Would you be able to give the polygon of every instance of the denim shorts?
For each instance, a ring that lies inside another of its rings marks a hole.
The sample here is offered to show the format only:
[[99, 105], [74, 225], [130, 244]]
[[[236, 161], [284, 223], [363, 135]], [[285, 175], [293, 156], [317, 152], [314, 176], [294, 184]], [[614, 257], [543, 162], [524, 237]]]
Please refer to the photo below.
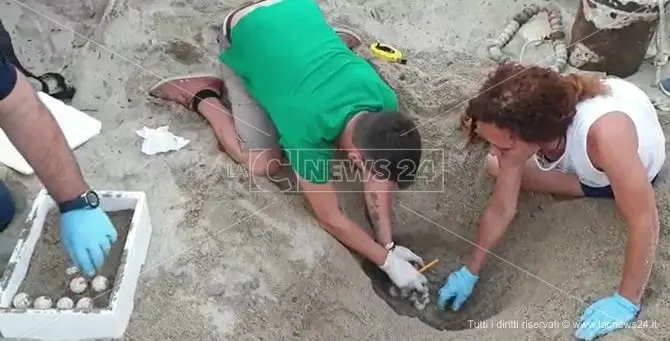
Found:
[[[614, 195], [613, 191], [610, 185], [602, 187], [593, 187], [580, 183], [583, 192], [586, 197], [599, 198], [606, 198], [613, 199]], [[657, 180], [659, 176], [658, 174], [650, 181], [653, 186]]]

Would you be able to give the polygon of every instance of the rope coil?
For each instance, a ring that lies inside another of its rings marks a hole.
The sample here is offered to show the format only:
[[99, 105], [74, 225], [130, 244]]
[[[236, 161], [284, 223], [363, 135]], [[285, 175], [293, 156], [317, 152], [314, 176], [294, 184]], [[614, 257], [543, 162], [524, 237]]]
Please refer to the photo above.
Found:
[[512, 39], [522, 26], [535, 16], [541, 12], [545, 12], [547, 15], [551, 32], [547, 37], [526, 42], [522, 48], [520, 55], [520, 61], [522, 61], [523, 55], [528, 45], [533, 44], [537, 45], [551, 40], [554, 49], [555, 57], [553, 65], [550, 67], [555, 71], [562, 72], [567, 65], [568, 53], [566, 43], [562, 17], [559, 9], [552, 4], [544, 6], [539, 6], [535, 4], [531, 4], [523, 9], [513, 17], [498, 36], [487, 47], [488, 54], [491, 59], [500, 64], [506, 63], [511, 60], [510, 56], [504, 54], [502, 50]]

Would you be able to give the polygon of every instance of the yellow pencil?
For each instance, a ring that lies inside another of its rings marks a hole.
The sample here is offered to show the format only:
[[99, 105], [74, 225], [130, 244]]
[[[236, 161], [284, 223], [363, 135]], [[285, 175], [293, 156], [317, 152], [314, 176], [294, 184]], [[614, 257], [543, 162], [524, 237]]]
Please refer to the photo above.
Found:
[[427, 264], [418, 271], [421, 273], [422, 273], [429, 269], [431, 267], [435, 265], [438, 261], [438, 259], [436, 259]]

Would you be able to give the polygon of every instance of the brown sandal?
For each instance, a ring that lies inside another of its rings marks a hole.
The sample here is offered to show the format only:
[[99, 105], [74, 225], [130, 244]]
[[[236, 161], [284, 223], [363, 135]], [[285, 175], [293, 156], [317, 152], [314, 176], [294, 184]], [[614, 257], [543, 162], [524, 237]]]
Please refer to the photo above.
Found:
[[219, 77], [211, 75], [193, 75], [189, 76], [183, 76], [168, 78], [157, 83], [149, 89], [149, 94], [153, 97], [175, 102], [189, 109], [199, 113], [198, 106], [202, 100], [211, 97], [220, 98], [225, 86], [223, 82]]

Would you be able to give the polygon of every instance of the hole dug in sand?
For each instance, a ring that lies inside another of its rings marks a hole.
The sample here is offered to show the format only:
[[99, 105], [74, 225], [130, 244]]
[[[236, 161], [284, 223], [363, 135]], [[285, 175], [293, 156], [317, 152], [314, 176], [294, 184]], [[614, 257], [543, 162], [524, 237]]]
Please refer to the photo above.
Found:
[[[424, 273], [428, 280], [430, 302], [423, 311], [417, 310], [409, 300], [393, 296], [389, 293], [392, 283], [384, 272], [368, 261], [362, 262], [362, 269], [371, 280], [372, 287], [376, 294], [389, 305], [391, 309], [401, 316], [413, 317], [438, 330], [454, 331], [482, 327], [478, 322], [488, 320], [520, 303], [542, 305], [546, 302], [534, 301], [527, 301], [524, 288], [528, 288], [529, 281], [535, 281], [522, 271], [493, 256], [489, 257], [472, 294], [459, 311], [453, 312], [449, 303], [444, 312], [437, 311], [438, 292], [451, 272], [460, 268], [464, 263], [463, 256], [469, 254], [472, 245], [463, 241], [456, 241], [441, 229], [425, 229], [420, 226], [415, 226], [411, 229], [398, 229], [394, 238], [397, 244], [407, 247], [422, 257], [427, 264], [436, 258], [440, 261]], [[649, 282], [642, 298], [643, 310], [639, 320], [659, 321], [657, 316], [659, 307], [663, 305], [662, 293], [667, 291], [667, 282], [662, 270], [661, 265], [657, 264], [652, 270]], [[567, 301], [573, 300], [577, 297], [585, 301], [574, 317], [577, 320], [587, 306], [615, 291], [621, 264], [615, 257], [611, 259], [615, 259], [607, 272], [614, 274], [602, 285], [597, 287], [584, 285], [580, 287], [582, 293], [575, 296], [564, 294]], [[578, 282], [590, 280], [596, 275], [589, 272], [578, 276]], [[559, 288], [570, 284], [566, 278], [564, 283], [555, 282]], [[541, 252], [541, 249], [536, 249], [529, 254], [524, 251], [526, 257], [533, 257], [534, 252]], [[514, 258], [501, 251], [501, 257], [510, 260]], [[551, 267], [560, 265], [550, 263], [543, 266]]]
[[439, 230], [427, 230], [417, 233], [410, 230], [409, 233], [394, 236], [395, 243], [409, 248], [422, 257], [426, 263], [438, 258], [439, 262], [424, 273], [428, 280], [430, 301], [423, 311], [417, 310], [408, 300], [391, 296], [389, 290], [392, 284], [385, 273], [371, 263], [366, 261], [362, 266], [364, 271], [371, 279], [373, 288], [376, 294], [388, 304], [399, 315], [418, 318], [422, 322], [438, 330], [456, 330], [471, 329], [476, 327], [477, 322], [486, 320], [500, 313], [513, 298], [514, 290], [519, 284], [521, 273], [498, 260], [491, 258], [483, 270], [483, 274], [468, 301], [456, 312], [452, 312], [449, 304], [444, 312], [437, 311], [438, 291], [444, 284], [450, 272], [456, 270], [462, 266], [464, 262], [458, 257], [468, 251], [469, 244], [465, 243], [457, 249], [453, 248], [453, 243], [447, 242], [443, 236], [446, 232]]
[[[71, 265], [70, 260], [62, 245], [60, 235], [59, 216], [55, 209], [48, 214], [44, 224], [42, 235], [35, 246], [27, 274], [17, 293], [27, 293], [33, 302], [37, 297], [46, 296], [50, 298], [53, 303], [52, 308], [56, 308], [56, 303], [60, 297], [70, 297], [76, 305], [80, 298], [85, 297], [93, 299], [93, 307], [103, 309], [108, 307], [117, 272], [120, 266], [125, 243], [134, 210], [125, 210], [107, 213], [117, 231], [117, 242], [112, 246], [109, 257], [97, 275], [106, 277], [108, 281], [107, 289], [99, 293], [92, 289], [91, 281], [88, 281], [86, 291], [79, 294], [74, 293], [69, 289], [70, 279], [82, 275], [78, 273], [68, 275], [67, 270]], [[33, 303], [28, 307], [33, 308]]]

